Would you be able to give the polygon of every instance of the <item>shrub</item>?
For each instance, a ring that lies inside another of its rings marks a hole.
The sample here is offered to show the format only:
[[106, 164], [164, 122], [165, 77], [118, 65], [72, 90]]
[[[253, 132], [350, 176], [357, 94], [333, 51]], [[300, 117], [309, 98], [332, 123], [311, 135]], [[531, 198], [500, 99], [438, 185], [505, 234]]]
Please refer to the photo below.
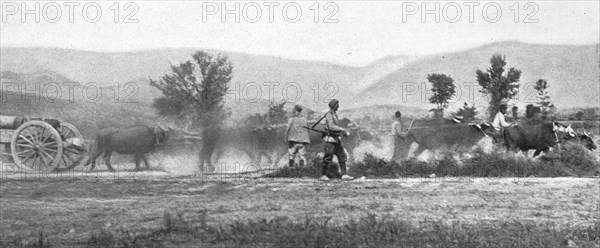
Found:
[[363, 161], [357, 163], [350, 168], [349, 173], [356, 175], [360, 175], [382, 177], [398, 177], [403, 174], [401, 166], [394, 162], [389, 162], [384, 159], [376, 157], [372, 154], [366, 154]]
[[502, 177], [527, 177], [531, 176], [542, 177], [583, 176], [592, 176], [600, 174], [600, 170], [598, 160], [594, 154], [579, 144], [568, 144], [553, 151], [543, 155], [537, 159], [499, 150], [495, 150], [490, 153], [486, 153], [481, 150], [475, 150], [468, 159], [457, 159], [452, 152], [443, 153], [441, 158], [422, 161], [412, 158], [402, 161], [400, 165], [393, 161], [389, 162], [384, 159], [378, 158], [371, 154], [366, 154], [364, 160], [351, 167], [350, 174], [378, 178], [400, 177], [426, 177], [434, 173], [437, 177], [446, 176]]
[[540, 160], [544, 161], [544, 163], [553, 165], [555, 167], [562, 168], [563, 171], [570, 176], [592, 176], [596, 175], [600, 172], [599, 167], [599, 162], [592, 152], [591, 152], [580, 144], [572, 143], [566, 143], [555, 150], [554, 152], [546, 154], [540, 157]]
[[[308, 165], [301, 167], [290, 167], [286, 166], [278, 169], [275, 172], [264, 175], [263, 177], [272, 178], [303, 178], [301, 177], [317, 178], [321, 176], [322, 158], [317, 156], [307, 156]], [[326, 174], [329, 178], [340, 178], [341, 176], [339, 169], [339, 164], [335, 163], [330, 163], [327, 169]]]

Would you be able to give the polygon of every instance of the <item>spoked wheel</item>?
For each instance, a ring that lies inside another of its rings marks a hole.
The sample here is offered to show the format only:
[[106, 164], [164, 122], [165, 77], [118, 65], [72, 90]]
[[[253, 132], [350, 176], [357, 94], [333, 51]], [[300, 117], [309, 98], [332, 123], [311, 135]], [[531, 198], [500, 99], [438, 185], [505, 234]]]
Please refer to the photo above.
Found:
[[65, 144], [63, 148], [63, 153], [56, 169], [58, 171], [69, 170], [77, 166], [81, 162], [84, 157], [85, 150], [80, 145], [74, 144], [77, 140], [82, 141], [83, 137], [80, 132], [76, 127], [69, 123], [62, 121], [58, 131], [62, 138]]
[[49, 172], [54, 170], [58, 165], [63, 153], [63, 142], [59, 133], [50, 125], [41, 121], [29, 121], [22, 125], [14, 132], [11, 143], [11, 154], [16, 164], [23, 170], [28, 171]]

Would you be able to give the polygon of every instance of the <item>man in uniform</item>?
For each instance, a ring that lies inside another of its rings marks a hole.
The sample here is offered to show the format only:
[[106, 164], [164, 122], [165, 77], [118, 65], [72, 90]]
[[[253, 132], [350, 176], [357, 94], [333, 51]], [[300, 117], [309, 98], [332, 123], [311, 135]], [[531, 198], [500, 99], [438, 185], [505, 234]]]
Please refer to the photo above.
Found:
[[338, 118], [337, 111], [339, 108], [339, 100], [333, 99], [328, 104], [330, 109], [325, 116], [325, 125], [327, 133], [323, 136], [324, 142], [324, 154], [321, 173], [321, 180], [329, 180], [326, 174], [327, 168], [332, 161], [334, 155], [337, 157], [343, 180], [350, 180], [355, 179], [348, 175], [346, 165], [347, 155], [340, 139], [342, 135], [347, 136], [350, 134], [347, 130], [337, 125], [339, 120]]
[[293, 111], [293, 117], [290, 118], [287, 125], [286, 138], [287, 143], [288, 141], [289, 159], [289, 166], [292, 167], [295, 165], [295, 160], [297, 155], [299, 158], [299, 165], [300, 167], [304, 166], [306, 160], [304, 155], [306, 150], [306, 145], [310, 143], [310, 140], [307, 127], [307, 122], [306, 118], [301, 115], [302, 107], [296, 104]]

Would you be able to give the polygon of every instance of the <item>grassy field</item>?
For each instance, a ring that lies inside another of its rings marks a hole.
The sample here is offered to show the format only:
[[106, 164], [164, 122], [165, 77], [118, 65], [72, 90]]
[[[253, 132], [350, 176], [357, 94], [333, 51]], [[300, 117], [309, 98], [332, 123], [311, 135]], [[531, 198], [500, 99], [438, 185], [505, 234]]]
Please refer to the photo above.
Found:
[[[345, 182], [336, 180], [326, 182], [309, 179], [205, 177], [196, 176], [174, 177], [162, 172], [140, 172], [118, 179], [111, 175], [95, 176], [86, 173], [42, 179], [15, 175], [3, 175], [0, 186], [0, 240], [5, 247], [19, 245], [34, 247], [92, 246], [189, 247], [208, 246], [227, 247], [245, 244], [255, 247], [274, 246], [342, 246], [341, 240], [355, 242], [348, 246], [373, 247], [408, 245], [414, 247], [430, 246], [460, 247], [471, 241], [480, 246], [497, 239], [503, 239], [490, 245], [551, 247], [576, 244], [580, 247], [599, 247], [600, 228], [600, 182], [598, 178], [424, 178], [370, 179]], [[395, 229], [403, 227], [417, 239], [407, 239]], [[307, 230], [322, 230], [316, 233], [307, 234]], [[370, 225], [383, 226], [375, 231]], [[415, 246], [409, 242], [426, 242]]]

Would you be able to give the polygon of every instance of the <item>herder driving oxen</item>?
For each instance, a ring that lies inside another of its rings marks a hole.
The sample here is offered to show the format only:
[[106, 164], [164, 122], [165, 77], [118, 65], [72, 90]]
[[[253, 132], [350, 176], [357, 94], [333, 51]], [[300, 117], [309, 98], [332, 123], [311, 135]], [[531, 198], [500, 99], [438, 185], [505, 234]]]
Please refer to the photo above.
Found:
[[506, 122], [505, 118], [505, 114], [507, 113], [508, 106], [505, 104], [501, 104], [499, 108], [500, 111], [496, 114], [493, 120], [492, 125], [493, 129], [490, 130], [486, 133], [488, 134], [493, 138], [495, 142], [499, 142], [503, 138], [504, 134], [503, 133], [505, 128], [507, 128], [513, 125], [512, 123]]
[[392, 125], [392, 134], [394, 145], [394, 149], [392, 158], [397, 164], [401, 164], [401, 159], [407, 157], [408, 151], [409, 146], [407, 137], [407, 133], [402, 131], [402, 123], [401, 119], [402, 115], [400, 111], [397, 111], [394, 116], [395, 120]]
[[111, 156], [113, 151], [122, 154], [133, 154], [135, 159], [136, 166], [135, 171], [140, 170], [140, 161], [143, 160], [147, 170], [150, 166], [145, 156], [146, 153], [153, 151], [156, 147], [165, 143], [169, 137], [169, 130], [163, 128], [158, 125], [154, 128], [143, 125], [138, 125], [125, 128], [117, 128], [103, 129], [97, 132], [96, 137], [91, 149], [90, 155], [84, 166], [91, 164], [90, 171], [94, 169], [96, 160], [100, 155], [104, 154], [104, 160], [107, 167], [111, 172], [115, 171], [110, 162]]

